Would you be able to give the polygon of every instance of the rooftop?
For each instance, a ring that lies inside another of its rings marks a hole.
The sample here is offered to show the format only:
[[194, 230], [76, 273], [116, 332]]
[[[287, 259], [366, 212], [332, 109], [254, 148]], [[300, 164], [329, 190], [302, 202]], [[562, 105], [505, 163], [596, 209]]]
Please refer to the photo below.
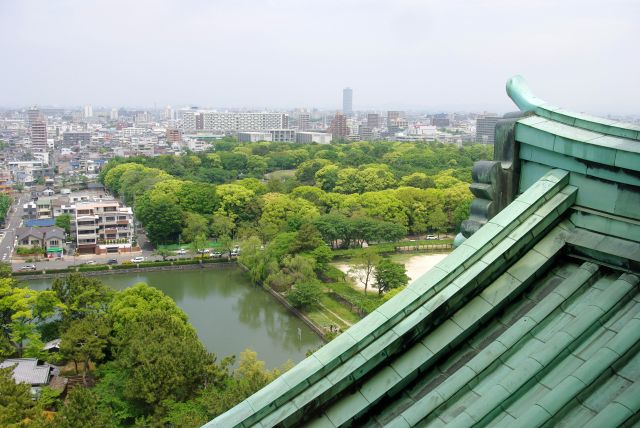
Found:
[[437, 265], [371, 314], [258, 392], [205, 426], [290, 426], [461, 426], [615, 426], [640, 422], [640, 157], [640, 135], [634, 126], [574, 114], [552, 107], [532, 95], [520, 77], [508, 81], [508, 93], [523, 112], [505, 115], [496, 125], [495, 160], [477, 162], [471, 189], [476, 196], [457, 248]]

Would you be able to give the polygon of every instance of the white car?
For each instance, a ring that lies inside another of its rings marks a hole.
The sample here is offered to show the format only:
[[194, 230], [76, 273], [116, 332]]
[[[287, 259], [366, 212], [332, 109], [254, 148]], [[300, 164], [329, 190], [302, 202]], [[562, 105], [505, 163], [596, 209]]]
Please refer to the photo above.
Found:
[[197, 252], [200, 254], [209, 254], [210, 252], [210, 250], [208, 249], [199, 249]]
[[145, 261], [145, 258], [141, 256], [137, 256], [139, 257], [132, 258], [131, 261], [133, 263], [140, 263]]
[[24, 265], [19, 268], [19, 271], [34, 271], [36, 270], [36, 266], [32, 264], [26, 264], [28, 265]]
[[89, 265], [95, 265], [96, 263], [96, 261], [95, 260], [92, 260], [88, 261], [84, 264]]
[[180, 255], [184, 255], [188, 252], [183, 248], [182, 248], [178, 250], [177, 249], [176, 254]]
[[432, 235], [427, 235], [426, 240], [437, 240], [438, 238], [436, 236]]

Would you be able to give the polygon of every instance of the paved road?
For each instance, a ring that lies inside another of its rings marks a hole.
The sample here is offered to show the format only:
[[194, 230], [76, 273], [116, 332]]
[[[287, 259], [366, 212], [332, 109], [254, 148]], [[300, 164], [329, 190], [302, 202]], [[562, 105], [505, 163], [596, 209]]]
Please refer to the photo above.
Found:
[[[66, 256], [62, 259], [50, 260], [42, 260], [40, 261], [27, 263], [23, 262], [13, 264], [13, 270], [16, 271], [20, 269], [20, 267], [26, 264], [35, 265], [37, 271], [53, 269], [59, 269], [86, 264], [91, 261], [95, 261], [98, 264], [103, 264], [107, 262], [107, 260], [114, 259], [118, 260], [119, 264], [130, 260], [135, 257], [140, 256], [140, 252], [128, 254], [85, 255], [75, 256]], [[144, 261], [162, 260], [161, 256], [148, 255], [143, 253]], [[189, 255], [180, 256], [176, 255], [172, 255], [170, 258], [188, 259], [192, 257]]]
[[29, 198], [28, 194], [25, 193], [16, 195], [18, 202], [13, 204], [10, 208], [7, 218], [5, 229], [1, 232], [5, 235], [0, 241], [0, 260], [6, 262], [10, 262], [15, 243], [15, 237], [17, 228], [22, 224], [23, 204], [27, 203]]

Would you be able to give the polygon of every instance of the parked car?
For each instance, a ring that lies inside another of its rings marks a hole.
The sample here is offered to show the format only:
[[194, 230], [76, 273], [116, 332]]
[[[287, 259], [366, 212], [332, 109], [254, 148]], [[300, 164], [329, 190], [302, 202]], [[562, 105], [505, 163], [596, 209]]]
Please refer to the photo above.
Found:
[[24, 265], [19, 268], [19, 271], [34, 271], [36, 270], [36, 266], [32, 264], [26, 264], [28, 265]]
[[187, 253], [186, 249], [182, 248], [178, 250], [177, 249], [176, 254], [181, 255], [185, 255]]
[[145, 261], [145, 258], [141, 256], [139, 256], [131, 259], [131, 262], [134, 263], [140, 263]]
[[427, 235], [426, 239], [429, 240], [437, 240], [438, 238], [436, 236], [432, 235]]
[[96, 261], [95, 260], [92, 260], [88, 261], [84, 264], [89, 265], [95, 265], [96, 263]]
[[237, 257], [239, 253], [238, 251], [234, 250], [233, 250], [229, 253], [230, 257]]
[[210, 257], [212, 257], [217, 258], [222, 257], [222, 253], [218, 251], [217, 251], [210, 253]]
[[108, 265], [114, 265], [118, 264], [118, 261], [115, 259], [110, 259], [105, 263]]
[[208, 249], [200, 249], [196, 251], [200, 254], [209, 254], [210, 252], [210, 250]]

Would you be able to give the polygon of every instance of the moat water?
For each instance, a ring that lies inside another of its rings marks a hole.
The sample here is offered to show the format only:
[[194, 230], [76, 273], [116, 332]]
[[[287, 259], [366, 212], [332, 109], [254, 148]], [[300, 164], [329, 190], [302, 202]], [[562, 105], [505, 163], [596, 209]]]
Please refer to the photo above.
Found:
[[[245, 348], [250, 348], [258, 353], [258, 358], [266, 362], [267, 367], [272, 368], [277, 367], [290, 360], [296, 363], [304, 359], [307, 351], [322, 346], [322, 341], [309, 327], [275, 300], [269, 293], [259, 287], [253, 286], [247, 276], [240, 268], [232, 268], [162, 271], [103, 275], [95, 277], [119, 291], [141, 281], [159, 289], [172, 298], [186, 313], [204, 345], [219, 358], [232, 354], [238, 356]], [[29, 287], [35, 289], [45, 289], [51, 285], [53, 279], [29, 280]]]

